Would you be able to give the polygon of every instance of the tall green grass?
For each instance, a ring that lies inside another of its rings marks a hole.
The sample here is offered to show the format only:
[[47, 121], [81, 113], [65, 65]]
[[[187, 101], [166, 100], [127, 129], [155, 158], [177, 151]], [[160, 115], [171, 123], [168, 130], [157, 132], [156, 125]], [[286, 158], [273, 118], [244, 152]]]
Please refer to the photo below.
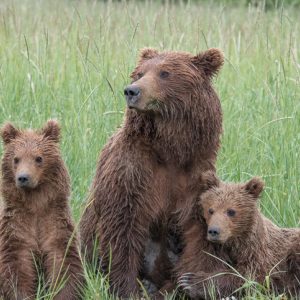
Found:
[[[226, 181], [244, 181], [255, 175], [261, 176], [267, 182], [261, 205], [265, 215], [280, 226], [300, 226], [300, 156], [300, 10], [295, 8], [281, 8], [267, 11], [261, 6], [228, 6], [207, 2], [178, 2], [174, 4], [165, 1], [163, 5], [157, 1], [135, 2], [43, 0], [1, 0], [0, 5], [0, 123], [9, 120], [21, 127], [40, 127], [48, 118], [57, 118], [62, 126], [62, 152], [70, 171], [73, 191], [71, 201], [74, 217], [78, 222], [95, 169], [98, 155], [108, 138], [122, 122], [125, 105], [123, 89], [129, 82], [129, 74], [135, 65], [139, 48], [150, 46], [162, 50], [182, 50], [196, 53], [209, 47], [219, 47], [225, 52], [226, 61], [223, 69], [215, 82], [215, 86], [220, 96], [224, 113], [224, 132], [218, 160], [218, 174]], [[103, 277], [87, 268], [88, 284], [86, 299], [108, 299], [107, 284]], [[261, 290], [255, 289], [257, 295], [252, 297], [260, 298]]]

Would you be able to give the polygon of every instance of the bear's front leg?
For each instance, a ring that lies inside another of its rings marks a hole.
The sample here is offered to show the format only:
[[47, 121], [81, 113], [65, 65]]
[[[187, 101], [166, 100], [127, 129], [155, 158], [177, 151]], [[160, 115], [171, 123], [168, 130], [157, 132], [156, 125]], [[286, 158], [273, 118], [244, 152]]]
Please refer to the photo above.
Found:
[[135, 207], [128, 204], [121, 209], [119, 208], [114, 211], [121, 211], [115, 215], [110, 217], [110, 220], [102, 218], [99, 227], [101, 269], [107, 274], [111, 285], [111, 292], [114, 293], [123, 298], [127, 298], [131, 296], [138, 296], [139, 288], [137, 279], [141, 264], [145, 242], [148, 236], [149, 221], [149, 217]]
[[99, 220], [97, 227], [97, 236], [99, 240], [100, 250], [100, 259], [102, 270], [108, 274], [112, 292], [123, 298], [127, 298], [133, 295], [137, 295], [139, 291], [139, 287], [137, 279], [141, 266], [144, 248], [147, 239], [149, 235], [150, 225], [153, 220], [157, 218], [159, 214], [162, 210], [161, 207], [163, 200], [159, 201], [158, 191], [160, 190], [155, 177], [151, 172], [151, 168], [140, 160], [139, 164], [129, 165], [111, 175], [110, 182], [119, 182], [116, 186], [107, 189], [104, 183], [101, 183], [101, 187], [95, 196], [100, 203]]
[[79, 252], [79, 247], [75, 231], [73, 224], [64, 217], [60, 220], [58, 216], [54, 222], [48, 223], [47, 229], [50, 232], [43, 241], [42, 248], [45, 255], [44, 265], [47, 282], [49, 283], [51, 291], [55, 293], [54, 300], [77, 300], [82, 298], [81, 295], [82, 289], [84, 282], [84, 274]]
[[[103, 148], [89, 198], [88, 210], [84, 212], [81, 221], [81, 235], [87, 233], [99, 242], [99, 258], [101, 269], [108, 275], [112, 292], [122, 298], [126, 298], [138, 294], [139, 290], [137, 279], [141, 266], [143, 255], [144, 246], [149, 235], [150, 225], [161, 213], [166, 202], [166, 196], [164, 191], [167, 187], [163, 173], [153, 158], [153, 153], [138, 140], [134, 141], [130, 138], [123, 141], [123, 137], [117, 135]], [[82, 237], [83, 248], [91, 247], [90, 238]], [[94, 218], [90, 220], [91, 211], [94, 211]], [[97, 215], [97, 222], [93, 221]], [[89, 254], [91, 249], [86, 249]]]
[[26, 299], [30, 300], [35, 298], [35, 286], [37, 277], [36, 275], [36, 271], [33, 259], [33, 254], [31, 253], [29, 245], [24, 244], [20, 244], [20, 241], [13, 241], [9, 239], [1, 245], [0, 256], [0, 299], [9, 300], [21, 300]]

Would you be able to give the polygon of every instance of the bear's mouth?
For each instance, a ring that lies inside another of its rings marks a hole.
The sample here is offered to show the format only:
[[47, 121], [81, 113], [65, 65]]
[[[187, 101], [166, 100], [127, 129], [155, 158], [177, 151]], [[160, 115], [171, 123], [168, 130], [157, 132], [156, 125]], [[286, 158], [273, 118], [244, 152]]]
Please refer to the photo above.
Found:
[[134, 110], [141, 113], [148, 111], [143, 108], [141, 108], [137, 106], [132, 105], [128, 105], [128, 107], [130, 110]]
[[225, 240], [223, 238], [219, 237], [212, 237], [209, 235], [208, 234], [207, 239], [208, 241], [216, 244], [224, 244]]
[[128, 108], [131, 109], [133, 109], [141, 113], [145, 113], [151, 111], [158, 111], [160, 107], [160, 101], [156, 100], [151, 100], [143, 106], [138, 102], [134, 104], [128, 104]]

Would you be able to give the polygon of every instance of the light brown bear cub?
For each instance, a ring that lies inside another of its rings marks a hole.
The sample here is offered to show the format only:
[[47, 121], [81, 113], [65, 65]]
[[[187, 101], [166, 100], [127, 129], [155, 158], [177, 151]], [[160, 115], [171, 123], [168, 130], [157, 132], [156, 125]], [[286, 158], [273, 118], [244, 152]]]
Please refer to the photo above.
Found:
[[29, 130], [23, 131], [17, 129], [9, 123], [5, 124], [1, 132], [4, 145], [4, 154], [2, 162], [2, 183], [1, 188], [4, 205], [0, 221], [0, 295], [6, 300], [35, 299], [38, 276], [37, 265], [44, 271], [46, 281], [49, 287], [57, 291], [54, 300], [71, 300], [79, 298], [79, 287], [83, 281], [83, 272], [78, 250], [78, 244], [70, 211], [68, 198], [70, 194], [70, 179], [59, 149], [60, 128], [56, 121], [50, 120], [42, 130], [36, 131]]
[[269, 274], [274, 289], [283, 289], [288, 277], [289, 287], [292, 293], [300, 294], [299, 273], [289, 266], [296, 266], [297, 262], [288, 262], [287, 258], [293, 258], [295, 254], [293, 250], [296, 246], [293, 241], [300, 238], [300, 229], [293, 228], [289, 229], [278, 227], [262, 215], [258, 207], [258, 200], [263, 188], [263, 181], [259, 178], [254, 178], [243, 184], [220, 183], [213, 174], [207, 173], [207, 184], [212, 187], [201, 196], [200, 205], [202, 209], [202, 215], [199, 220], [195, 222], [185, 234], [186, 248], [176, 270], [179, 277], [179, 286], [193, 299], [210, 299], [209, 287], [213, 287], [220, 297], [226, 297], [233, 294], [244, 284], [243, 278], [251, 278], [261, 284]]

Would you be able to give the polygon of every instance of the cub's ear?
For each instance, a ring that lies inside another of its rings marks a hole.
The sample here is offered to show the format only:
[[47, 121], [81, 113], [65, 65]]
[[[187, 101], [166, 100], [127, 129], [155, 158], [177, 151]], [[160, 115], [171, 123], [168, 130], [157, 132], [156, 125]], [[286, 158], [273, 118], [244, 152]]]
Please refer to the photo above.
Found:
[[250, 180], [244, 185], [244, 188], [248, 194], [252, 195], [254, 198], [258, 198], [263, 190], [264, 186], [264, 183], [262, 179], [258, 177], [255, 177]]
[[157, 56], [159, 53], [156, 49], [150, 48], [144, 48], [140, 50], [140, 61], [151, 59]]
[[8, 122], [6, 123], [5, 123], [1, 130], [1, 136], [4, 143], [4, 144], [8, 144], [17, 137], [20, 133], [21, 132], [10, 123]]
[[205, 172], [201, 175], [201, 184], [203, 188], [203, 191], [209, 190], [210, 188], [217, 187], [220, 185], [220, 181], [217, 177], [216, 173], [210, 170]]
[[224, 63], [224, 56], [221, 50], [214, 48], [213, 48], [206, 50], [208, 51], [201, 52], [192, 58], [192, 61], [195, 66], [200, 69], [203, 70], [206, 75], [210, 78], [217, 74], [221, 68]]
[[45, 125], [43, 128], [41, 132], [44, 136], [45, 137], [57, 143], [59, 142], [60, 138], [60, 128], [59, 123], [55, 120], [49, 120]]

